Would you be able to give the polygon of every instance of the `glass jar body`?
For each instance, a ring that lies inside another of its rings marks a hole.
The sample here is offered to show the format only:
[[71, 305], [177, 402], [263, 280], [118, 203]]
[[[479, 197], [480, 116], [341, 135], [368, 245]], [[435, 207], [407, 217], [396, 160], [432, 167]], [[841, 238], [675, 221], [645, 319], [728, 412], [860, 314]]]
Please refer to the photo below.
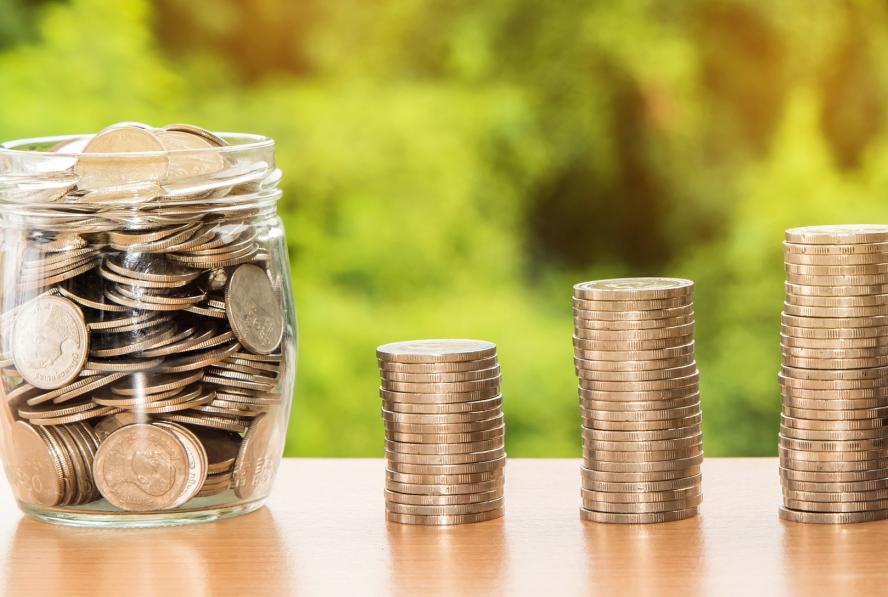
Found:
[[[260, 508], [270, 490], [283, 450], [295, 376], [296, 329], [284, 229], [274, 211], [278, 177], [271, 147], [222, 148], [216, 170], [192, 172], [168, 168], [161, 177], [144, 178], [145, 162], [160, 158], [117, 156], [114, 185], [86, 186], [85, 162], [100, 157], [0, 150], [0, 428], [4, 468], [21, 509], [36, 518], [66, 524], [104, 526], [156, 526], [210, 520]], [[189, 157], [206, 161], [206, 152]]]

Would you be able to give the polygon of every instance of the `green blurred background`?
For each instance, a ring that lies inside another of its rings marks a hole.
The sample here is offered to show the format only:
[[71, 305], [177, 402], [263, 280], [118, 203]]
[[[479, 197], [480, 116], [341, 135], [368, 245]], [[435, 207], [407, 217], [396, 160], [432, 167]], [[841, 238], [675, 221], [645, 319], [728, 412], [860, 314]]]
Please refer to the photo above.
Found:
[[782, 292], [782, 231], [792, 225], [885, 221], [888, 153], [888, 3], [847, 1], [501, 0], [221, 0], [210, 2], [183, 0], [0, 0], [0, 138], [87, 132], [121, 120], [192, 122], [211, 129], [257, 132], [276, 137], [285, 193], [279, 208], [287, 228], [300, 328], [299, 369], [288, 455], [382, 455], [374, 347], [386, 341], [424, 337], [480, 337], [498, 342], [503, 371], [509, 454], [513, 456], [579, 456], [579, 420], [571, 353], [571, 284], [584, 279], [630, 275], [671, 275], [696, 279], [698, 363], [701, 369], [707, 455], [763, 455], [776, 453], [778, 337]]

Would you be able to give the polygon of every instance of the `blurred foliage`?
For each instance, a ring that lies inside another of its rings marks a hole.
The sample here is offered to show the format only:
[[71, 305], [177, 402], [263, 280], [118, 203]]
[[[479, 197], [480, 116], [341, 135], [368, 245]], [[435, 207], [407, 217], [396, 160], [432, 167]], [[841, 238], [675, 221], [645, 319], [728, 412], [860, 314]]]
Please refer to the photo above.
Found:
[[382, 440], [374, 349], [381, 342], [419, 337], [482, 337], [499, 343], [511, 456], [576, 456], [579, 452], [578, 416], [571, 353], [570, 287], [577, 280], [624, 275], [674, 275], [697, 280], [698, 350], [705, 415], [706, 452], [711, 455], [774, 455], [779, 402], [776, 380], [782, 284], [781, 232], [790, 225], [885, 221], [888, 147], [884, 115], [888, 88], [888, 10], [883, 3], [860, 1], [749, 1], [575, 0], [544, 4], [527, 0], [373, 0], [220, 0], [210, 4], [178, 0], [74, 0], [37, 3], [0, 0], [0, 138], [92, 131], [118, 120], [189, 121], [211, 128], [265, 133], [278, 139], [285, 194], [279, 209], [288, 231], [300, 330], [299, 373], [287, 453], [298, 455], [380, 455]]

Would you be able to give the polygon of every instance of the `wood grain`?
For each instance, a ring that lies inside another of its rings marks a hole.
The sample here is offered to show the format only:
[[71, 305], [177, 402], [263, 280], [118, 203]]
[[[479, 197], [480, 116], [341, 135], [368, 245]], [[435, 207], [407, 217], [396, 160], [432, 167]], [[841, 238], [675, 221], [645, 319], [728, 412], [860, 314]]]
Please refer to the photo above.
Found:
[[188, 527], [148, 530], [95, 530], [57, 527], [24, 518], [18, 513], [7, 488], [0, 489], [0, 555], [3, 567], [0, 584], [3, 595], [221, 595], [225, 594], [364, 595], [742, 595], [829, 595], [880, 594], [888, 582], [885, 550], [888, 522], [838, 527], [784, 523], [776, 518], [779, 490], [775, 459], [711, 459], [704, 464], [704, 505], [697, 519], [652, 526], [617, 526], [581, 522], [578, 517], [579, 460], [511, 460], [507, 467], [506, 519], [450, 528], [408, 527], [384, 522], [382, 493], [383, 465], [381, 460], [286, 460], [268, 507], [239, 519]]

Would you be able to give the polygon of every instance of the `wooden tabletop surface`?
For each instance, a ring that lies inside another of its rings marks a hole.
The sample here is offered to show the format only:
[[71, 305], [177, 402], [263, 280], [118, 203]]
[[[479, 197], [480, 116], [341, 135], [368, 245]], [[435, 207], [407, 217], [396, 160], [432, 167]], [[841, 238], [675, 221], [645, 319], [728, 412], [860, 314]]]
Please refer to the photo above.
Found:
[[660, 525], [621, 526], [580, 522], [578, 515], [579, 460], [510, 460], [506, 470], [506, 517], [498, 521], [444, 528], [402, 526], [384, 521], [382, 487], [384, 466], [381, 460], [287, 459], [267, 507], [238, 519], [178, 528], [139, 530], [99, 530], [59, 527], [21, 517], [6, 486], [0, 489], [0, 591], [5, 595], [279, 595], [591, 595], [824, 595], [881, 594], [888, 584], [888, 521], [838, 527], [780, 522], [777, 517], [779, 490], [775, 459], [709, 459], [704, 466], [704, 504], [699, 518]]

